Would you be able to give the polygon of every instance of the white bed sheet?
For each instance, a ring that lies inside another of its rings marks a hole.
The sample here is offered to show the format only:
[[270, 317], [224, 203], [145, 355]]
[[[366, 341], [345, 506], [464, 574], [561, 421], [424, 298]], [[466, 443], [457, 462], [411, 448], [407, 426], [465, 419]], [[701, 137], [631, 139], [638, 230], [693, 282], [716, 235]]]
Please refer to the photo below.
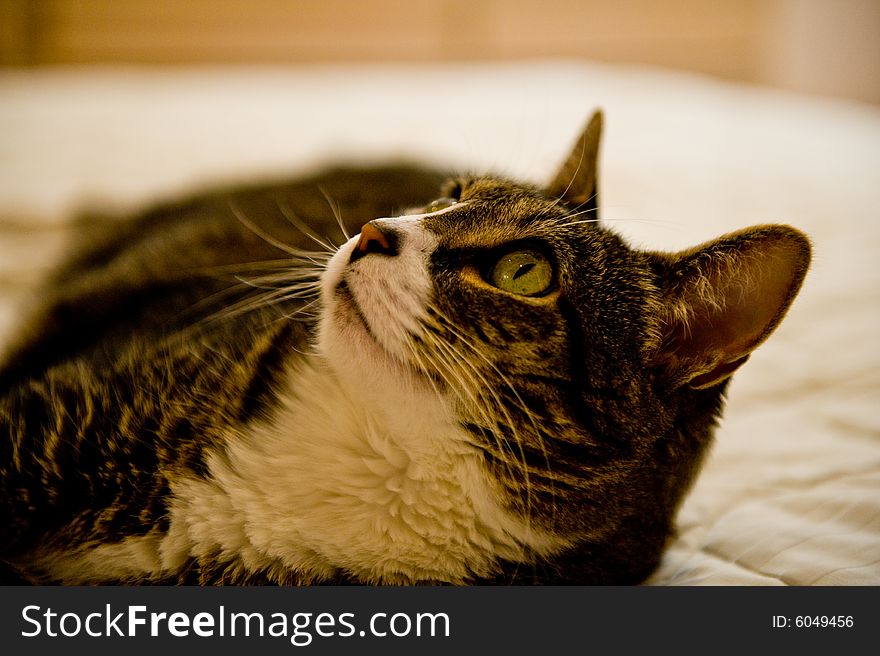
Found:
[[880, 275], [876, 260], [880, 234], [880, 110], [870, 106], [805, 97], [666, 72], [568, 62], [401, 67], [130, 69], [69, 69], [0, 73], [0, 343], [9, 333], [32, 286], [64, 249], [65, 225], [77, 211], [89, 205], [132, 207], [208, 184], [298, 173], [331, 161], [381, 161], [403, 157], [543, 181], [550, 175], [594, 107], [605, 108], [607, 124], [602, 156], [602, 208], [606, 222], [638, 244], [653, 248], [683, 248], [750, 224], [782, 221], [803, 229], [814, 239], [815, 261], [802, 292], [785, 322], [733, 380], [727, 410], [711, 457], [679, 517], [680, 533], [651, 584], [880, 585], [880, 358], [876, 344], [880, 315]]

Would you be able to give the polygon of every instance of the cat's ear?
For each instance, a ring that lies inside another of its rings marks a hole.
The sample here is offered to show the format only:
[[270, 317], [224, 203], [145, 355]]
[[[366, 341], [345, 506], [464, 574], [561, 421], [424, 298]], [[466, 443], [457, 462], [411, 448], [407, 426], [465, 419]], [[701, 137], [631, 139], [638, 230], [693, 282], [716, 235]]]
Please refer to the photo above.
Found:
[[662, 291], [658, 340], [651, 349], [653, 364], [662, 368], [675, 384], [687, 384], [695, 388], [705, 388], [717, 384], [734, 373], [778, 325], [798, 292], [810, 262], [810, 243], [802, 233], [787, 226], [772, 225], [756, 227], [726, 236], [697, 248], [677, 254], [653, 256]]
[[573, 148], [547, 188], [552, 196], [563, 200], [571, 206], [581, 210], [596, 211], [598, 207], [598, 159], [603, 120], [602, 111], [595, 111], [583, 132], [575, 143]]

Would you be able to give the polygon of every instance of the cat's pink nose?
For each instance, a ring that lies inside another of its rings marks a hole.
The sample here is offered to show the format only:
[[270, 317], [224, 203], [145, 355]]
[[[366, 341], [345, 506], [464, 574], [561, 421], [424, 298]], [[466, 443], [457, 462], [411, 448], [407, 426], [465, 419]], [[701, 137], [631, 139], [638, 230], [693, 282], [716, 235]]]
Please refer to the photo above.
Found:
[[359, 239], [351, 256], [351, 262], [352, 262], [370, 253], [374, 253], [392, 256], [397, 254], [397, 238], [393, 231], [387, 228], [380, 227], [376, 222], [372, 221], [363, 226]]

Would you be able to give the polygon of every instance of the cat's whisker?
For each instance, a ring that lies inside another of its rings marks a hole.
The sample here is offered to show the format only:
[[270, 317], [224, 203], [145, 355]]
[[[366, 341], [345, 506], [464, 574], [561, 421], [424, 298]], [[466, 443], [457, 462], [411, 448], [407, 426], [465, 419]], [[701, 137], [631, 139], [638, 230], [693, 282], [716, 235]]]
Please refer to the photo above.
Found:
[[[592, 214], [598, 215], [598, 208], [590, 208], [571, 213], [566, 214], [558, 219], [558, 223], [565, 225], [571, 224], [571, 219], [581, 216]], [[602, 221], [596, 216], [595, 218], [589, 221], [598, 223]]]
[[285, 295], [275, 298], [272, 304], [274, 305], [294, 300], [302, 300], [311, 299], [310, 304], [318, 301], [319, 299], [318, 295], [312, 292], [307, 293], [300, 291], [295, 291]]
[[319, 245], [327, 252], [335, 253], [338, 247], [328, 240], [323, 239], [303, 221], [299, 217], [290, 206], [287, 201], [283, 201], [280, 199], [276, 199], [277, 206], [286, 220], [297, 229], [305, 236], [309, 238]]
[[228, 200], [228, 205], [233, 214], [238, 221], [256, 235], [268, 243], [289, 254], [296, 257], [300, 250], [282, 242], [276, 238], [262, 230], [262, 229], [247, 218], [236, 204], [232, 200]]
[[[474, 375], [458, 365], [460, 358], [453, 346], [440, 336], [435, 334], [430, 336], [429, 340], [432, 347], [436, 347], [445, 352], [446, 359], [440, 357], [443, 353], [426, 352], [425, 355], [433, 366], [432, 369], [438, 372], [461, 401], [465, 402], [467, 406], [478, 411], [484, 419], [490, 419], [492, 415], [484, 410], [475, 390], [479, 389], [485, 382], [478, 379]], [[455, 381], [448, 380], [451, 374]], [[466, 399], [462, 397], [462, 393], [466, 395]]]
[[586, 224], [599, 224], [601, 220], [597, 219], [591, 219], [587, 220], [567, 222], [563, 225], [570, 226]]
[[301, 268], [294, 271], [284, 272], [251, 278], [247, 278], [241, 275], [234, 276], [234, 278], [243, 284], [252, 287], [260, 289], [276, 289], [282, 286], [287, 287], [291, 285], [312, 285], [317, 284], [316, 280], [325, 269], [316, 267], [314, 268]]
[[[563, 225], [569, 226], [583, 224], [595, 224], [618, 223], [638, 223], [650, 225], [656, 225], [664, 223], [662, 221], [646, 219], [636, 219], [632, 218], [624, 219], [610, 219], [606, 217], [601, 219], [592, 219], [577, 221], [565, 222]], [[664, 222], [668, 225], [676, 225], [672, 222]]]
[[[248, 288], [274, 289], [281, 285], [300, 284], [304, 283], [318, 285], [320, 275], [324, 272], [326, 265], [320, 262], [314, 262], [315, 266], [310, 267], [296, 266], [297, 260], [288, 258], [283, 259], [249, 263], [241, 265], [229, 265], [218, 267], [209, 267], [194, 271], [203, 275], [208, 275], [229, 272], [232, 278], [238, 282], [201, 299], [189, 307], [184, 313], [197, 313], [201, 308], [221, 300], [225, 297]], [[281, 272], [248, 278], [244, 277], [244, 271], [251, 268], [257, 269], [284, 268]], [[328, 260], [332, 254], [319, 254]]]
[[346, 241], [348, 241], [351, 237], [344, 224], [339, 206], [331, 197], [324, 187], [319, 185], [318, 188], [326, 200]]
[[[519, 393], [504, 373], [492, 362], [464, 335], [453, 327], [452, 323], [435, 306], [434, 311], [445, 320], [446, 326], [449, 330], [455, 336], [476, 355], [484, 361], [499, 377], [504, 384], [513, 394], [519, 407], [525, 415], [532, 427], [533, 433], [543, 455], [551, 486], [552, 510], [555, 517], [556, 509], [556, 496], [554, 480], [550, 459], [541, 433], [536, 422], [537, 418], [524, 401]], [[522, 454], [524, 469], [526, 465], [524, 451]]]
[[[524, 444], [517, 431], [517, 423], [513, 418], [493, 386], [472, 362], [446, 341], [442, 340], [451, 356], [464, 367], [468, 367], [480, 384], [478, 388], [480, 397], [484, 399], [483, 393], [488, 390], [491, 395], [495, 406], [503, 416], [504, 420], [512, 433], [513, 439], [519, 452], [519, 460], [524, 481], [525, 495], [525, 518], [527, 531], [531, 531], [531, 511], [533, 506], [531, 481], [524, 449]], [[454, 329], [449, 321], [438, 308], [432, 308], [443, 321], [441, 328], [447, 330], [488, 364], [502, 379], [515, 396], [520, 406], [532, 424], [547, 461], [547, 456], [532, 414], [524, 404], [521, 398], [507, 378], [498, 370], [496, 366], [481, 353], [459, 332]], [[496, 429], [493, 434], [497, 440], [503, 440], [506, 444], [507, 440], [496, 420], [490, 420], [490, 424], [495, 423]], [[505, 450], [499, 442], [499, 446], [502, 454]], [[555, 509], [555, 493], [553, 496]], [[514, 450], [509, 451], [514, 456]], [[549, 472], [549, 459], [547, 465]]]
[[296, 267], [300, 264], [307, 262], [316, 266], [325, 266], [333, 254], [324, 252], [301, 250], [298, 255], [278, 259], [257, 261], [198, 268], [193, 270], [194, 273], [204, 275], [236, 273], [243, 273], [250, 270], [261, 271], [273, 271], [279, 269], [290, 269]]
[[[499, 457], [495, 458], [503, 464], [507, 475], [511, 481], [517, 481], [512, 464], [503, 454], [509, 453], [521, 473], [525, 495], [523, 513], [527, 536], [532, 530], [532, 485], [520, 438], [516, 426], [503, 403], [483, 374], [473, 367], [464, 355], [459, 353], [449, 344], [456, 356], [456, 360], [472, 369], [475, 375], [478, 392], [470, 394], [478, 411], [478, 419], [482, 419], [480, 426], [491, 434], [499, 451]], [[519, 567], [519, 562], [525, 559], [526, 551], [524, 545], [520, 542], [516, 559], [517, 565], [512, 576], [514, 580]], [[504, 416], [516, 447], [510, 445], [511, 440], [506, 437], [503, 425], [499, 419], [499, 414]], [[486, 398], [484, 390], [490, 390], [492, 398]], [[518, 446], [519, 458], [516, 452]], [[496, 411], [492, 410], [493, 405]]]
[[[238, 283], [216, 292], [193, 304], [183, 314], [197, 315], [202, 308], [214, 305], [232, 294], [239, 294], [250, 289], [260, 289], [261, 293], [247, 296], [197, 320], [192, 325], [177, 332], [179, 338], [199, 331], [211, 322], [228, 320], [243, 314], [294, 300], [318, 299], [320, 292], [320, 274], [324, 271], [324, 267], [309, 267], [307, 272], [303, 267], [249, 280], [239, 276], [234, 276]], [[313, 320], [313, 315], [302, 311], [310, 307], [310, 303], [293, 312], [281, 314], [281, 318], [295, 319], [299, 318]]]
[[483, 360], [502, 380], [515, 396], [521, 410], [529, 417], [534, 425], [534, 415], [522, 399], [512, 384], [494, 363], [490, 360], [462, 333], [454, 328], [451, 322], [436, 308], [433, 309], [445, 320], [444, 328], [448, 330], [475, 354]]
[[306, 311], [320, 302], [320, 298], [315, 298], [291, 313], [283, 313], [282, 317], [286, 319], [295, 319], [300, 316], [312, 318], [316, 318], [320, 313]]
[[[557, 219], [558, 225], [577, 225], [583, 223], [593, 223], [597, 224], [614, 223], [639, 223], [651, 225], [678, 225], [674, 222], [657, 219], [620, 218], [598, 217], [582, 221], [571, 221], [571, 219], [588, 214], [598, 214], [600, 208], [590, 208], [580, 211], [568, 214]], [[612, 205], [604, 207], [621, 207]]]
[[[427, 351], [421, 354], [410, 343], [410, 348], [417, 365], [427, 372], [434, 372], [440, 376], [446, 386], [464, 407], [477, 411], [478, 418], [487, 424], [491, 424], [494, 420], [491, 411], [485, 408], [473, 391], [480, 383], [473, 381], [467, 382], [468, 375], [466, 371], [452, 365], [450, 361], [441, 359], [438, 354]], [[500, 440], [498, 430], [489, 430], [500, 452], [504, 452], [504, 447]], [[428, 380], [438, 398], [444, 398], [444, 394], [438, 389], [432, 377], [428, 375]], [[514, 478], [510, 463], [505, 460], [501, 460], [507, 471], [508, 476]], [[430, 342], [436, 346], [438, 341], [432, 337]], [[456, 380], [450, 380], [450, 376]], [[476, 445], [483, 449], [482, 445]], [[428, 361], [427, 366], [424, 359]]]
[[312, 267], [297, 267], [274, 273], [248, 278], [243, 275], [233, 275], [233, 278], [240, 284], [232, 285], [209, 296], [197, 302], [189, 310], [194, 311], [199, 308], [217, 301], [228, 295], [247, 288], [253, 288], [274, 291], [280, 290], [287, 292], [294, 290], [311, 293], [318, 293], [320, 288], [320, 277], [325, 269], [322, 265]]
[[285, 284], [263, 285], [258, 284], [251, 281], [243, 280], [241, 284], [248, 288], [257, 289], [269, 292], [274, 295], [282, 295], [295, 293], [301, 295], [309, 296], [315, 293], [319, 290], [319, 282], [312, 280], [289, 281]]
[[[407, 342], [410, 353], [418, 367], [426, 374], [425, 377], [428, 381], [438, 399], [444, 399], [445, 395], [437, 386], [432, 373], [436, 373], [442, 380], [447, 389], [452, 390], [457, 396], [458, 393], [454, 385], [451, 385], [449, 380], [442, 370], [438, 367], [429, 353], [420, 354], [411, 340]], [[427, 357], [428, 363], [424, 362]]]
[[[235, 294], [241, 294], [255, 287], [244, 282], [238, 282], [211, 294], [195, 302], [186, 309], [181, 311], [178, 318], [184, 319], [188, 316], [198, 316], [202, 309], [211, 307], [222, 301], [223, 299]], [[254, 300], [254, 296], [250, 296], [238, 300], [234, 305], [227, 305], [207, 316], [198, 318], [193, 325], [198, 326], [204, 324], [216, 318], [222, 318], [224, 312], [232, 308]], [[234, 313], [228, 316], [236, 316]]]
[[[523, 442], [518, 433], [516, 422], [507, 409], [501, 398], [487, 379], [464, 355], [457, 352], [451, 344], [444, 342], [450, 350], [451, 354], [460, 365], [469, 369], [475, 379], [478, 386], [477, 398], [481, 400], [486, 406], [493, 405], [503, 416], [505, 424], [512, 435], [513, 446], [510, 445], [510, 441], [505, 434], [501, 424], [496, 418], [498, 413], [492, 413], [488, 410], [483, 411], [483, 416], [490, 425], [494, 424], [496, 429], [492, 432], [502, 454], [507, 450], [519, 464], [525, 483], [527, 516], [531, 508], [531, 490], [529, 473], [524, 451]], [[486, 396], [487, 391], [492, 396]], [[508, 445], [506, 449], [504, 445]]]
[[[476, 371], [468, 371], [462, 364], [470, 364], [456, 351], [454, 347], [439, 335], [431, 334], [430, 339], [431, 345], [445, 351], [445, 357], [441, 359], [442, 353], [433, 353], [429, 351], [425, 353], [434, 371], [438, 372], [459, 400], [471, 412], [476, 411], [481, 429], [486, 425], [486, 431], [492, 435], [500, 454], [507, 452], [516, 457], [513, 448], [509, 446], [498, 421], [498, 413], [493, 413], [489, 407], [490, 403], [483, 395], [482, 390], [486, 389], [489, 383]], [[498, 458], [503, 464], [511, 480], [516, 480], [510, 462], [504, 458]], [[499, 411], [504, 412], [503, 406], [496, 401]], [[449, 375], [457, 380], [449, 381]], [[495, 429], [487, 428], [494, 425]]]
[[[447, 386], [467, 408], [477, 409], [483, 416], [488, 417], [472, 390], [479, 388], [479, 382], [475, 380], [472, 374], [458, 367], [454, 361], [449, 359], [451, 351], [455, 351], [442, 336], [431, 331], [425, 331], [422, 340], [428, 347], [421, 355], [428, 360], [430, 368], [426, 368], [420, 356], [418, 362], [426, 371], [434, 372], [441, 377]], [[418, 351], [411, 344], [410, 348], [418, 355]], [[450, 381], [450, 377], [456, 379]], [[442, 350], [447, 353], [438, 352]]]
[[246, 298], [239, 302], [226, 307], [204, 318], [201, 323], [226, 319], [266, 307], [292, 300], [305, 299], [319, 295], [319, 283], [306, 283], [301, 289], [294, 289], [287, 287], [272, 289], [260, 294]]

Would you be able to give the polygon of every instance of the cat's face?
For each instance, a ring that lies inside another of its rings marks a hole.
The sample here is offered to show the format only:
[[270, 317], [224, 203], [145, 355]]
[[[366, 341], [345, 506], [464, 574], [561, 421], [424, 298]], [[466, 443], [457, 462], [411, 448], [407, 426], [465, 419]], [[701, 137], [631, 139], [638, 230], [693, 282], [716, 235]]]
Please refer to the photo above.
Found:
[[441, 199], [409, 215], [374, 220], [335, 254], [322, 279], [323, 316], [318, 345], [339, 375], [405, 403], [413, 389], [442, 400], [481, 459], [486, 475], [496, 482], [501, 504], [528, 523], [574, 547], [611, 573], [609, 580], [636, 580], [654, 565], [671, 529], [675, 511], [695, 475], [720, 412], [725, 381], [777, 324], [800, 285], [810, 252], [805, 238], [787, 227], [754, 228], [685, 253], [670, 255], [634, 251], [597, 222], [595, 196], [596, 130], [592, 124], [554, 182], [545, 191], [487, 177], [451, 182]]
[[[606, 506], [611, 477], [632, 489], [642, 483], [629, 477], [658, 434], [655, 415], [664, 412], [649, 389], [651, 376], [642, 359], [656, 331], [653, 309], [658, 294], [644, 268], [644, 259], [595, 222], [592, 212], [576, 212], [544, 192], [493, 179], [457, 181], [448, 194], [416, 214], [378, 220], [337, 252], [323, 279], [324, 320], [321, 329], [321, 349], [343, 374], [377, 387], [385, 394], [419, 385], [444, 398], [485, 458], [486, 473], [499, 481], [509, 507], [539, 527], [568, 538], [584, 530], [584, 514]], [[588, 534], [605, 531], [604, 521], [591, 519]], [[603, 499], [592, 498], [601, 485]]]

